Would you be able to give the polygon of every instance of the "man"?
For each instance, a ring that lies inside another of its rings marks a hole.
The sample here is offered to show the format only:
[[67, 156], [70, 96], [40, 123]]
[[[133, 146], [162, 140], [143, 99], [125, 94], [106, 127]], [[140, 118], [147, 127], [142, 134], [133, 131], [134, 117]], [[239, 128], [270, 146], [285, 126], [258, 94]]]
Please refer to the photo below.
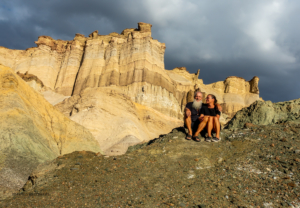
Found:
[[[194, 95], [194, 101], [192, 102], [187, 103], [185, 110], [185, 114], [184, 119], [185, 125], [188, 130], [188, 133], [186, 137], [187, 140], [191, 140], [192, 138], [193, 133], [196, 132], [202, 120], [203, 119], [198, 117], [200, 117], [200, 111], [203, 104], [202, 101], [202, 94], [200, 91], [196, 91]], [[219, 111], [222, 111], [222, 107], [218, 104], [216, 104], [217, 107]], [[196, 138], [195, 141], [199, 142], [200, 140]]]

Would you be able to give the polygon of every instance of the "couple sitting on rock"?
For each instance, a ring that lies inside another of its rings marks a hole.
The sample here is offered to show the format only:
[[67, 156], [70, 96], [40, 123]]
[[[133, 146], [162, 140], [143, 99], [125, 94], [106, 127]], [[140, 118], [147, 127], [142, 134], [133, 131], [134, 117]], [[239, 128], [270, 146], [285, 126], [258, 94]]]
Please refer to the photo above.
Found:
[[[202, 104], [202, 94], [200, 91], [196, 91], [194, 95], [194, 101], [187, 103], [185, 110], [185, 115], [184, 119], [185, 123], [185, 127], [188, 129], [188, 133], [186, 139], [189, 140], [193, 139], [195, 141], [200, 142], [199, 134], [206, 128], [208, 136], [205, 139], [206, 142], [217, 142], [221, 140], [220, 135], [220, 124], [219, 119], [222, 108], [218, 103], [217, 105], [217, 100], [215, 96], [211, 94], [207, 95], [206, 100], [206, 104]], [[216, 136], [212, 138], [212, 131], [216, 132]]]

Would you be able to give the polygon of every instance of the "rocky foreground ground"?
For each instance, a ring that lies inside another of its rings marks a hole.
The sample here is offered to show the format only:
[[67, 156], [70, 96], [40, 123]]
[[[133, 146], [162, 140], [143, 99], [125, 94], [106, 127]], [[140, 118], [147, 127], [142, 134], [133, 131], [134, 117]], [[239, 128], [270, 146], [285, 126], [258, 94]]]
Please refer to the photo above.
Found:
[[33, 172], [23, 189], [16, 195], [0, 202], [0, 207], [131, 207], [268, 207], [300, 207], [300, 125], [292, 122], [281, 123], [283, 124], [261, 125], [246, 124], [245, 128], [222, 131], [222, 141], [218, 143], [197, 142], [185, 140], [185, 133], [183, 128], [179, 128], [148, 143], [131, 147], [126, 155], [110, 157], [90, 152], [75, 152], [59, 157], [50, 163], [39, 166], [37, 170]]

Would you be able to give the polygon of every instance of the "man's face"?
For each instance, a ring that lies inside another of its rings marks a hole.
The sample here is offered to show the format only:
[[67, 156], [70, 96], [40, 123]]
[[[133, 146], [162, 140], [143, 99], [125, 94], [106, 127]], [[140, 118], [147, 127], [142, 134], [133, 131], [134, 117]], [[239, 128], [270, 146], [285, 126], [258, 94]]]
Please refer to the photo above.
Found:
[[202, 94], [201, 93], [197, 93], [195, 97], [195, 100], [199, 101], [198, 102], [202, 100]]

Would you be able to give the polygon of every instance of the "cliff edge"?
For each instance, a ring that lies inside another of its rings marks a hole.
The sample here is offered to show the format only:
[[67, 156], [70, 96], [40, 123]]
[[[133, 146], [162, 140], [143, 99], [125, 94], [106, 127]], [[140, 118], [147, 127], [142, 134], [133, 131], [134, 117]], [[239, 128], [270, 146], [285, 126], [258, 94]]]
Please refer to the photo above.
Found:
[[254, 77], [251, 81], [246, 81], [242, 78], [234, 77], [229, 77], [225, 80], [207, 85], [203, 84], [203, 80], [198, 78], [200, 74], [200, 70], [194, 74], [190, 74], [185, 67], [181, 67], [170, 70], [165, 70], [164, 62], [165, 44], [156, 40], [151, 37], [151, 24], [144, 23], [140, 22], [137, 29], [126, 29], [119, 34], [114, 32], [107, 35], [100, 35], [96, 30], [87, 37], [77, 33], [72, 41], [56, 40], [48, 36], [40, 36], [36, 42], [37, 47], [31, 48], [24, 50], [13, 50], [0, 47], [0, 63], [10, 67], [15, 71], [23, 74], [28, 73], [36, 76], [44, 85], [57, 93], [67, 96], [79, 95], [85, 88], [96, 88], [101, 87], [116, 86], [124, 92], [132, 101], [152, 108], [168, 116], [182, 119], [183, 115], [183, 110], [187, 102], [192, 101], [194, 91], [199, 89], [206, 94], [215, 94], [222, 105], [225, 113], [232, 117], [237, 111], [259, 99], [259, 94], [258, 85], [259, 77]]

